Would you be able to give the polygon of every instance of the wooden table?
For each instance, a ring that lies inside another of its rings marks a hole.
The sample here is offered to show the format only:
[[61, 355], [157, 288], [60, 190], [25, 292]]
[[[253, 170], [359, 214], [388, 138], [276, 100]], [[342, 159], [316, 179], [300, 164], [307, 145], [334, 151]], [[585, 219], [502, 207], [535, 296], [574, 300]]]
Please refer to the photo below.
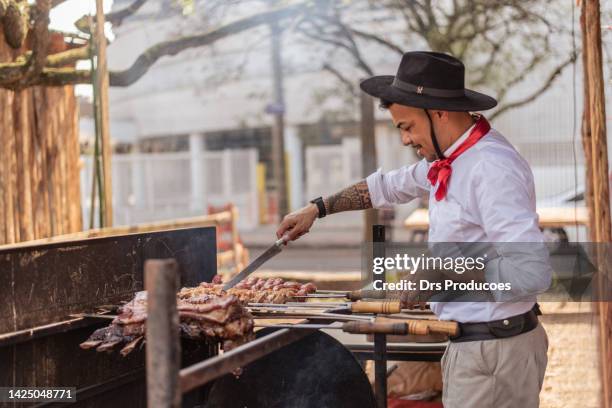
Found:
[[[588, 221], [588, 213], [585, 207], [550, 207], [546, 208], [541, 208], [537, 209], [540, 227], [545, 228], [563, 228], [568, 226], [581, 225], [587, 225]], [[427, 209], [416, 209], [404, 222], [405, 228], [417, 230], [429, 228], [429, 217]]]

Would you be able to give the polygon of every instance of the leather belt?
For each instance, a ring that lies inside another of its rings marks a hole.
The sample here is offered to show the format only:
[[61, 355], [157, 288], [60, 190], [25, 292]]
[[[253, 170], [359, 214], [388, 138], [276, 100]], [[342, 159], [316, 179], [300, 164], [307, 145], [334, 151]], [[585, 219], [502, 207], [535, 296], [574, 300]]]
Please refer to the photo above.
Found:
[[495, 339], [512, 337], [532, 330], [537, 327], [539, 321], [537, 316], [541, 314], [537, 302], [532, 309], [523, 314], [489, 322], [477, 323], [459, 323], [459, 335], [450, 338], [451, 342], [457, 342], [478, 341]]

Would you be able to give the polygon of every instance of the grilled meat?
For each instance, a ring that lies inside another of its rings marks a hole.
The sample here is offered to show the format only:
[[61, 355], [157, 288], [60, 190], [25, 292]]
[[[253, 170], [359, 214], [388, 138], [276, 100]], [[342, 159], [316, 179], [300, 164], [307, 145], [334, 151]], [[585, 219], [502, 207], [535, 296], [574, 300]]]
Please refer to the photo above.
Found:
[[[179, 316], [181, 334], [191, 338], [221, 341], [225, 350], [237, 344], [241, 344], [253, 339], [253, 321], [252, 317], [241, 304], [236, 296], [224, 294], [219, 296], [211, 294], [176, 299]], [[124, 356], [132, 352], [145, 336], [145, 327], [147, 316], [147, 309], [146, 292], [138, 292], [134, 298], [121, 308], [121, 312], [108, 327], [98, 329], [84, 342], [80, 346], [84, 349], [96, 348], [97, 351], [110, 351], [116, 346], [125, 344], [121, 351]]]
[[[279, 304], [297, 300], [294, 296], [302, 296], [316, 292], [316, 286], [311, 283], [302, 284], [297, 282], [287, 281], [287, 282], [280, 278], [273, 278], [265, 279], [253, 277], [249, 277], [232, 288], [227, 291], [228, 294], [236, 296], [243, 303], [275, 303]], [[200, 286], [193, 288], [183, 288], [179, 293], [179, 298], [188, 298], [195, 296], [209, 294], [214, 294], [218, 295], [222, 293], [222, 285], [213, 283], [201, 283]]]
[[[217, 274], [211, 283], [201, 283], [198, 287], [182, 288], [177, 295], [177, 308], [179, 315], [179, 325], [181, 334], [189, 338], [206, 339], [222, 342], [223, 349], [227, 351], [254, 338], [252, 316], [244, 307], [248, 303], [286, 303], [298, 296], [316, 292], [316, 287], [311, 283], [286, 282], [281, 278], [261, 279], [250, 277], [227, 291], [223, 291], [220, 278]], [[121, 354], [125, 356], [138, 346], [144, 344], [145, 328], [147, 316], [147, 301], [146, 292], [137, 292], [132, 300], [120, 308], [120, 313], [109, 326], [96, 330], [80, 347], [84, 349], [94, 348], [98, 351], [109, 351], [122, 344]]]

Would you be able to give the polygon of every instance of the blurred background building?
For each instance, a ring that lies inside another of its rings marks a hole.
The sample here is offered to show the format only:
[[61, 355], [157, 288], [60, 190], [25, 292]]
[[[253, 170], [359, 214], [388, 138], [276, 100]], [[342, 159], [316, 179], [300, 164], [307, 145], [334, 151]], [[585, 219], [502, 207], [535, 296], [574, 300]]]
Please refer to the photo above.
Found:
[[[113, 162], [113, 188], [115, 224], [127, 224], [204, 214], [212, 206], [233, 202], [240, 209], [240, 227], [247, 230], [276, 220], [278, 198], [273, 179], [272, 134], [274, 119], [271, 113], [281, 109], [284, 113], [284, 138], [289, 207], [295, 210], [314, 197], [332, 193], [362, 178], [360, 133], [359, 94], [347, 92], [341, 79], [350, 79], [353, 87], [366, 76], [355, 63], [350, 53], [336, 51], [340, 47], [331, 40], [316, 41], [316, 32], [306, 37], [295, 22], [285, 27], [280, 35], [284, 105], [275, 104], [270, 26], [263, 25], [204, 46], [185, 50], [176, 55], [159, 59], [140, 80], [128, 87], [110, 87], [111, 134], [115, 147]], [[493, 119], [493, 126], [502, 132], [531, 164], [535, 178], [538, 199], [546, 206], [574, 205], [572, 200], [583, 191], [584, 167], [580, 133], [582, 99], [581, 68], [579, 63], [564, 66], [548, 88], [532, 102], [506, 111]], [[149, 1], [135, 14], [113, 29], [114, 38], [108, 48], [109, 69], [115, 71], [126, 69], [148, 48], [161, 42], [202, 32], [253, 13], [253, 1], [223, 9], [206, 8], [196, 1], [187, 10], [178, 8], [170, 2]], [[347, 18], [359, 30], [378, 33], [405, 51], [429, 48], [424, 41], [407, 43], [404, 34], [406, 22], [401, 14], [364, 6], [351, 9]], [[375, 109], [377, 165], [386, 171], [418, 161], [411, 148], [403, 148], [387, 112]], [[401, 55], [376, 42], [359, 40], [359, 53], [375, 74], [394, 74]], [[508, 89], [505, 101], [519, 100], [542, 86], [550, 72], [550, 64], [537, 68]], [[565, 33], [549, 40], [554, 50], [552, 60], [560, 60], [571, 54], [570, 17], [555, 22], [566, 27]], [[91, 180], [91, 159], [85, 154], [82, 174], [83, 210], [87, 215]], [[354, 212], [334, 216], [328, 223], [345, 226], [360, 226], [364, 219]], [[93, 120], [84, 99], [81, 110], [82, 139], [86, 147], [88, 131], [93, 133]], [[419, 203], [397, 207], [395, 219], [399, 224]], [[488, 58], [487, 50], [465, 61], [467, 65]], [[128, 6], [133, 0], [114, 0], [113, 11]], [[471, 71], [467, 84], [478, 75]], [[496, 93], [482, 85], [479, 90]], [[560, 15], [569, 15], [569, 10], [560, 10]]]

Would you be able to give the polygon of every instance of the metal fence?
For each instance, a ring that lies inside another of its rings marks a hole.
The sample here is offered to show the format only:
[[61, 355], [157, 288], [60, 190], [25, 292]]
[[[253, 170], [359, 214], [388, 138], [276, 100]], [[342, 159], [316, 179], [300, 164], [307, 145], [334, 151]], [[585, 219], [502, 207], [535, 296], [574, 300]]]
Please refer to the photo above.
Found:
[[[112, 156], [113, 208], [115, 225], [127, 225], [206, 214], [208, 205], [219, 206], [232, 202], [239, 208], [239, 227], [245, 229], [254, 228], [258, 223], [258, 205], [256, 171], [258, 156], [256, 149], [241, 149], [207, 152], [151, 153], [119, 154]], [[92, 172], [92, 156], [82, 156], [84, 165], [81, 171], [81, 184], [84, 224], [88, 227], [91, 204]]]

